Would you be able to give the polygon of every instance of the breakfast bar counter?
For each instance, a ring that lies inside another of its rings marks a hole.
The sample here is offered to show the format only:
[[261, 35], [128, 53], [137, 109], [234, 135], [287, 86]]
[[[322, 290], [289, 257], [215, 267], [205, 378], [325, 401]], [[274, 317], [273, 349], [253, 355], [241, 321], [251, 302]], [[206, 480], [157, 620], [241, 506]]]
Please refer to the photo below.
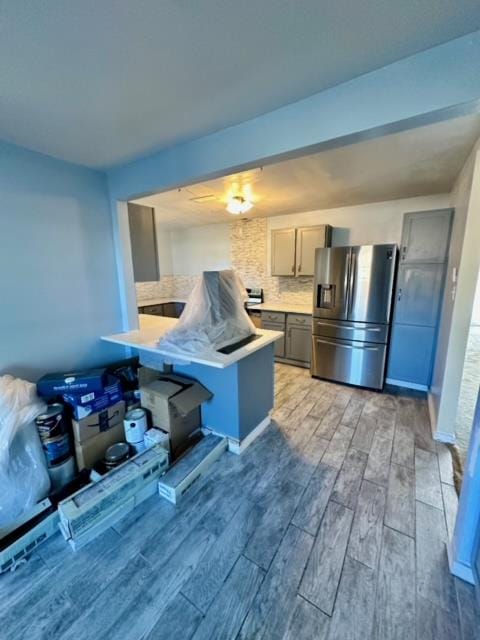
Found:
[[212, 392], [213, 398], [202, 405], [202, 423], [204, 427], [228, 438], [230, 449], [238, 453], [248, 445], [269, 423], [274, 401], [274, 342], [284, 336], [282, 332], [258, 329], [255, 339], [228, 354], [218, 352], [201, 355], [180, 355], [157, 347], [158, 340], [177, 323], [178, 319], [139, 314], [139, 329], [103, 337], [102, 340], [131, 348], [138, 352], [141, 364], [162, 371], [165, 365], [172, 365], [174, 372], [197, 380]]

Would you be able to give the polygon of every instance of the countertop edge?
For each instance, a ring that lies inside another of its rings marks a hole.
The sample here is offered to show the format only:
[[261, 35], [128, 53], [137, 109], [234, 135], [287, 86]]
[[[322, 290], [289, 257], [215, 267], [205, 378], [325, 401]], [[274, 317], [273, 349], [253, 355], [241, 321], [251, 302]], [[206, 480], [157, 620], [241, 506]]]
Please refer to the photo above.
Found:
[[[138, 329], [126, 332], [104, 336], [100, 338], [103, 341], [146, 352], [150, 354], [154, 354], [162, 358], [168, 359], [185, 364], [198, 364], [223, 369], [238, 362], [244, 358], [280, 339], [284, 334], [284, 332], [261, 329], [257, 329], [257, 332], [261, 337], [249, 343], [231, 354], [217, 354], [218, 360], [197, 356], [191, 356], [183, 355], [161, 350], [152, 345], [152, 330], [155, 335], [155, 340], [160, 338], [163, 333], [174, 324], [168, 318], [170, 327], [158, 327], [159, 331], [158, 336], [155, 332], [155, 327], [146, 329]], [[146, 344], [141, 344], [142, 334], [143, 334]], [[157, 318], [154, 316], [147, 316], [150, 318]], [[158, 320], [164, 320], [161, 316]], [[159, 321], [159, 325], [163, 324]]]

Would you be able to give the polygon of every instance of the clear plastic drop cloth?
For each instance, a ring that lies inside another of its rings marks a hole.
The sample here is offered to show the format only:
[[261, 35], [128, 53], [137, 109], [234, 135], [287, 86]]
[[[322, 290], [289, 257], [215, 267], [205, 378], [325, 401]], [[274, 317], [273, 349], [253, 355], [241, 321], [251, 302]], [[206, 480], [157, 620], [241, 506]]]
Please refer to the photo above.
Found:
[[46, 461], [34, 420], [46, 407], [45, 403], [37, 397], [35, 384], [4, 374], [0, 380], [0, 527], [9, 525], [40, 500], [47, 496], [50, 484]]
[[247, 294], [239, 276], [232, 270], [204, 272], [189, 297], [185, 308], [176, 326], [165, 334], [158, 342], [158, 347], [163, 350], [167, 350], [173, 354], [186, 355], [201, 355], [205, 356], [216, 353], [219, 349], [235, 343], [256, 333], [255, 327], [246, 312], [245, 305]]

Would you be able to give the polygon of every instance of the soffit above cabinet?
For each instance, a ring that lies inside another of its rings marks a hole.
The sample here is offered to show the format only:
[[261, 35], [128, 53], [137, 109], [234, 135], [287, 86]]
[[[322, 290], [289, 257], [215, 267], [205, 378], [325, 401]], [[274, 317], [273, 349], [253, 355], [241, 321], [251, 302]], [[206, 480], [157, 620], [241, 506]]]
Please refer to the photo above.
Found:
[[[163, 227], [177, 228], [228, 222], [244, 217], [249, 218], [273, 216], [428, 195], [448, 193], [475, 142], [480, 136], [480, 115], [476, 114], [341, 147], [211, 180], [143, 198], [135, 202], [154, 207]], [[233, 194], [243, 195], [252, 201], [254, 206], [245, 216], [233, 216], [226, 211], [227, 198]]]

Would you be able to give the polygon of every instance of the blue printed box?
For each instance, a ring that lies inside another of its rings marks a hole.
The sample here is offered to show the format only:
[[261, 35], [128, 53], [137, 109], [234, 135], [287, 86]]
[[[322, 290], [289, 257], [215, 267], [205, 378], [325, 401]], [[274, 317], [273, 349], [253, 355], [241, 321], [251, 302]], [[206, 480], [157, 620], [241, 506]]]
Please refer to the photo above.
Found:
[[112, 406], [123, 399], [123, 393], [120, 381], [112, 376], [108, 376], [106, 384], [103, 391], [94, 391], [84, 394], [63, 394], [63, 400], [71, 406], [73, 411], [73, 415], [76, 420], [81, 420], [90, 415], [104, 410]]
[[106, 377], [106, 369], [93, 369], [85, 371], [47, 374], [37, 381], [37, 392], [39, 396], [50, 397], [64, 393], [83, 394], [94, 392], [99, 392], [103, 393]]

